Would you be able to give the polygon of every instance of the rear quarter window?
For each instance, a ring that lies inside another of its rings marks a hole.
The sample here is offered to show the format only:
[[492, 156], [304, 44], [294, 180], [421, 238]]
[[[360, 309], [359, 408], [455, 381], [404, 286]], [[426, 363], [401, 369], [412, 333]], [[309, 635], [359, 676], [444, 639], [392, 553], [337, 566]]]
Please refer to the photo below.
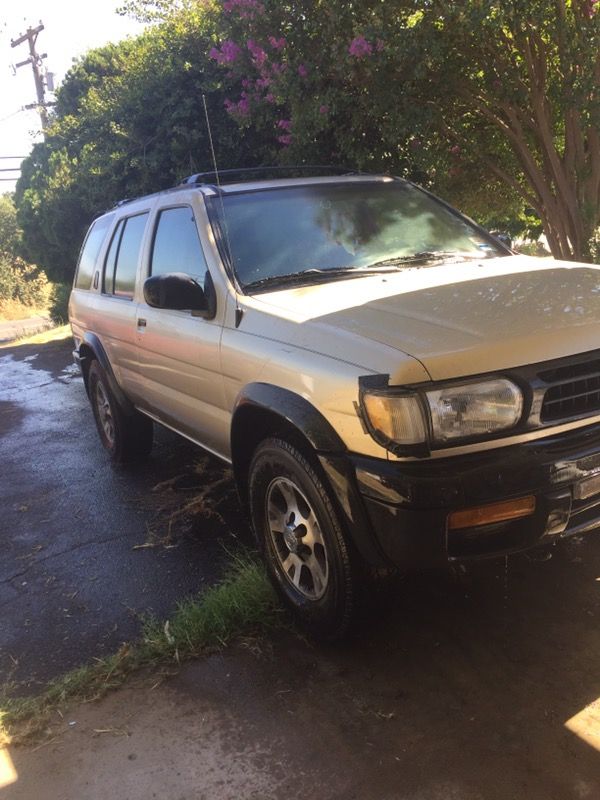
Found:
[[138, 261], [143, 239], [148, 213], [144, 213], [125, 218], [119, 222], [115, 230], [106, 260], [103, 289], [105, 293], [111, 294], [126, 299], [133, 299]]
[[89, 289], [91, 284], [96, 265], [97, 259], [103, 242], [112, 221], [113, 215], [109, 215], [97, 219], [90, 227], [83, 243], [78, 262], [74, 284], [75, 288], [82, 289]]

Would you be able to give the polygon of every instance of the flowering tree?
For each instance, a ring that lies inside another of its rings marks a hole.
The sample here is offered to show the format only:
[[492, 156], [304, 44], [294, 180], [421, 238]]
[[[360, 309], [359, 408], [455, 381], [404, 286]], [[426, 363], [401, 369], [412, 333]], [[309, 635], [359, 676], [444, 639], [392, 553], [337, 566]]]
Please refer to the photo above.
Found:
[[[589, 259], [589, 243], [600, 221], [600, 21], [596, 0], [405, 0], [346, 2], [281, 2], [274, 0], [224, 0], [217, 10], [222, 37], [210, 53], [238, 92], [227, 99], [227, 111], [243, 126], [253, 123], [281, 148], [283, 160], [332, 160], [413, 174], [419, 169], [440, 188], [459, 185], [486, 204], [500, 197], [525, 204], [540, 217], [554, 256], [569, 259]], [[496, 191], [498, 180], [505, 186], [503, 194]]]

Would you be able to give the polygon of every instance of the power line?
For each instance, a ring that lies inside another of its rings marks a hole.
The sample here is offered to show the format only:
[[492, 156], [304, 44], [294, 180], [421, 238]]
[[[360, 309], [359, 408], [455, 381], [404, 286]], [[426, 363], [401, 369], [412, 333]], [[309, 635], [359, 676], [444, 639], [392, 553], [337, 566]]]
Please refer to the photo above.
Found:
[[11, 118], [24, 111], [24, 108], [20, 108], [15, 111], [1, 118], [0, 119], [0, 123], [1, 123]]

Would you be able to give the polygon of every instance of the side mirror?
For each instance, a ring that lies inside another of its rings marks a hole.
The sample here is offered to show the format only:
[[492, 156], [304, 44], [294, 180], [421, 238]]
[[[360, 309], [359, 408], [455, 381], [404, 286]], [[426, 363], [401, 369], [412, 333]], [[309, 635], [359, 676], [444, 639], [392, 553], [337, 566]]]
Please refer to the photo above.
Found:
[[152, 307], [175, 310], [189, 310], [199, 312], [205, 312], [209, 311], [209, 305], [203, 288], [190, 276], [184, 273], [168, 273], [147, 278], [143, 287], [144, 298], [148, 305]]

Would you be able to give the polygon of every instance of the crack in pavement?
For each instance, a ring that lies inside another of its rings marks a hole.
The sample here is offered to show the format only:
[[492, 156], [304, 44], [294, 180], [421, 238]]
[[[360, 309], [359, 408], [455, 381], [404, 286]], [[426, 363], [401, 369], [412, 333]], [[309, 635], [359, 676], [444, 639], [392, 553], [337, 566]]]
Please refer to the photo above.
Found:
[[119, 534], [108, 538], [79, 543], [71, 547], [59, 552], [50, 554], [42, 558], [37, 559], [22, 570], [9, 577], [0, 580], [0, 585], [8, 584], [20, 577], [28, 573], [31, 569], [57, 557], [71, 553], [79, 549], [95, 545], [100, 545], [123, 538], [124, 534]]

